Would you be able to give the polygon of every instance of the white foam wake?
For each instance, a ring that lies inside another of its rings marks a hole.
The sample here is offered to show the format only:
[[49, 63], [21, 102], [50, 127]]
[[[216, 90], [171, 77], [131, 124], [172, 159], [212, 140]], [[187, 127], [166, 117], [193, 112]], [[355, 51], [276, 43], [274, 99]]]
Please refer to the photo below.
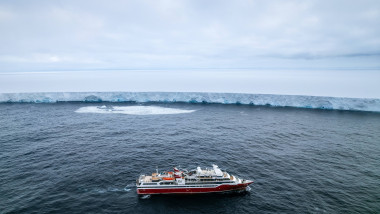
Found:
[[167, 108], [155, 106], [114, 106], [116, 107], [108, 106], [89, 106], [87, 107], [82, 107], [75, 111], [75, 112], [80, 113], [90, 113], [111, 114], [118, 114], [139, 115], [157, 115], [176, 114], [191, 113], [195, 111], [196, 110], [187, 110], [171, 108]]
[[[284, 107], [311, 108], [318, 109], [355, 110], [356, 111], [369, 111], [380, 112], [380, 99], [362, 98], [350, 98], [332, 97], [312, 96], [290, 95], [253, 94], [229, 93], [173, 92], [54, 92], [50, 93], [45, 92], [41, 93], [0, 93], [0, 102], [17, 102], [40, 103], [69, 102], [73, 101], [82, 102], [135, 102], [139, 103], [154, 102], [176, 102], [199, 103], [241, 104], [254, 105], [264, 105]], [[131, 109], [125, 110], [121, 109], [121, 112], [151, 112], [151, 114], [155, 112], [169, 112], [161, 109], [152, 110], [140, 108], [139, 110], [135, 110]], [[115, 113], [114, 110], [99, 110], [90, 108], [85, 111], [93, 111], [107, 113]]]

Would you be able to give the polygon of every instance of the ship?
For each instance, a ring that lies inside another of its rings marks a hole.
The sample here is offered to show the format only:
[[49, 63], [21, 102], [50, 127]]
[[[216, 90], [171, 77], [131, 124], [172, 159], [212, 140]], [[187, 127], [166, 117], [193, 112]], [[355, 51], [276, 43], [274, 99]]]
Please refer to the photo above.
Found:
[[240, 191], [245, 191], [252, 182], [254, 181], [250, 180], [241, 179], [224, 171], [221, 170], [217, 165], [213, 164], [211, 169], [202, 169], [198, 167], [194, 170], [180, 170], [175, 166], [173, 171], [159, 173], [158, 170], [150, 175], [140, 175], [136, 181], [137, 193], [139, 195], [170, 194], [188, 194], [211, 193], [220, 193]]

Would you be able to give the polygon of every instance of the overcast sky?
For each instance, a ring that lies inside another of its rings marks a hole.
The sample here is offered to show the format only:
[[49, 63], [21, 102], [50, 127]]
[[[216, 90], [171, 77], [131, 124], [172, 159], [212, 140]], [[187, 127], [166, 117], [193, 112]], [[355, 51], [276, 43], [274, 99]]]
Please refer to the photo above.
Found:
[[380, 0], [375, 0], [333, 0], [329, 1], [315, 0], [271, 0], [253, 1], [191, 0], [187, 1], [175, 0], [101, 1], [97, 0], [34, 1], [2, 0], [0, 4], [0, 72], [19, 71], [55, 70], [108, 69], [164, 69], [225, 68], [380, 68]]

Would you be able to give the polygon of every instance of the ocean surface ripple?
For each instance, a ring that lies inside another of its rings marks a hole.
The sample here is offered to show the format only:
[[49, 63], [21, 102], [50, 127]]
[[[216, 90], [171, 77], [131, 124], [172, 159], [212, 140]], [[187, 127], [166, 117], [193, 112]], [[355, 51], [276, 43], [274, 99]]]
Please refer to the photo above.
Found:
[[[106, 103], [67, 102], [47, 104], [21, 103], [0, 103], [0, 213], [211, 213], [380, 213], [380, 117], [379, 113], [365, 112], [268, 107], [264, 106], [176, 103]], [[174, 165], [191, 169], [198, 166], [207, 167], [216, 164], [231, 173], [240, 177], [255, 180], [250, 191], [243, 194], [231, 194], [191, 196], [154, 196], [144, 200], [137, 197], [134, 181], [140, 174], [154, 172], [157, 166], [160, 170], [170, 170]]]

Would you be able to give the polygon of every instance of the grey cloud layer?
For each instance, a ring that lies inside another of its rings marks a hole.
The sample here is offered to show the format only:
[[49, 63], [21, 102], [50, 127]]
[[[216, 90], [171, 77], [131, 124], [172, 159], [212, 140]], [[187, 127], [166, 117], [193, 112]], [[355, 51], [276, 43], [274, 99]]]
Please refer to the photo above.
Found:
[[4, 70], [21, 69], [80, 69], [103, 68], [219, 68], [272, 67], [298, 67], [333, 66], [344, 67], [380, 67], [380, 1], [306, 1], [302, 0], [280, 1], [180, 1], [174, 0], [146, 1], [0, 1], [0, 65]]

